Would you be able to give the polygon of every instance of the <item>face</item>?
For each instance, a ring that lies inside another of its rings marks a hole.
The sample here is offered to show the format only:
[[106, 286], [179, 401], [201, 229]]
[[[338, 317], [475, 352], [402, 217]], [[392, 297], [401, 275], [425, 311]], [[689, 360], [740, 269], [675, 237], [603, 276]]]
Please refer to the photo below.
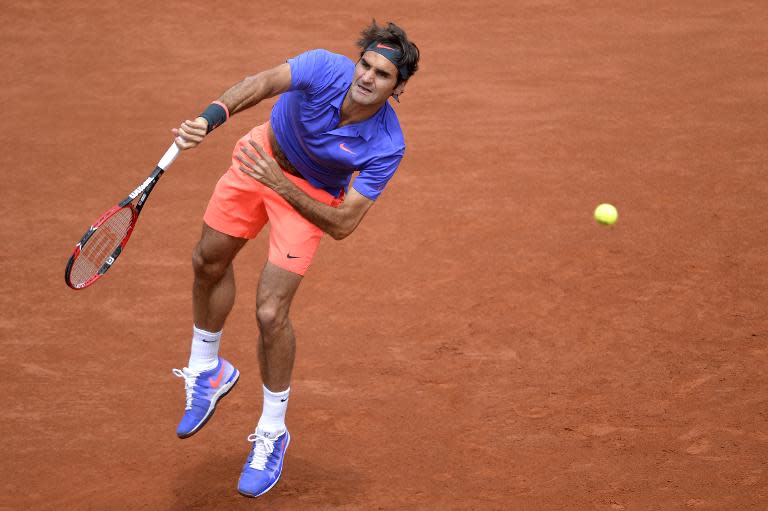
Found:
[[396, 87], [398, 72], [394, 64], [382, 55], [372, 51], [368, 51], [361, 57], [356, 66], [350, 91], [351, 99], [357, 103], [365, 105], [381, 104], [394, 93], [398, 94], [402, 92], [405, 84], [403, 83]]

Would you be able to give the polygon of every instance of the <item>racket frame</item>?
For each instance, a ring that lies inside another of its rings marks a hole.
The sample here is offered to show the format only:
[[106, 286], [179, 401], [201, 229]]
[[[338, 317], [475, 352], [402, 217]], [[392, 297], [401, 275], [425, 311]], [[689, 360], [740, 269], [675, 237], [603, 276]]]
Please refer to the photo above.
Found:
[[[180, 151], [174, 142], [168, 150], [150, 175], [124, 199], [101, 215], [97, 220], [85, 233], [75, 247], [73, 252], [68, 261], [65, 271], [65, 282], [71, 289], [78, 290], [86, 288], [97, 280], [107, 272], [121, 254], [135, 228], [139, 215], [145, 204], [147, 199], [161, 176], [178, 155]], [[73, 284], [70, 279], [71, 271], [76, 260], [80, 255], [84, 246], [102, 225], [110, 218], [126, 206], [130, 208], [132, 216], [130, 224], [126, 233], [120, 243], [93, 276], [81, 284]], [[141, 194], [135, 206], [132, 201]]]

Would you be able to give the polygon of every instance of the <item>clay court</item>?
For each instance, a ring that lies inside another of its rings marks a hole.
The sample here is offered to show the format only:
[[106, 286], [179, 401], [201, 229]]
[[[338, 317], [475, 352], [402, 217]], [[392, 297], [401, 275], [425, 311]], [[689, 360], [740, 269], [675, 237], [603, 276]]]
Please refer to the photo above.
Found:
[[[285, 0], [270, 6], [249, 2], [26, 2], [3, 6], [0, 71], [2, 90], [2, 266], [7, 286], [0, 296], [4, 403], [0, 412], [0, 509], [295, 510], [763, 510], [768, 508], [768, 210], [768, 5], [760, 1], [542, 2], [316, 2]], [[396, 108], [409, 145], [402, 167], [357, 231], [341, 243], [326, 237], [291, 309], [299, 346], [287, 422], [293, 436], [282, 479], [270, 493], [256, 500], [240, 497], [235, 487], [262, 404], [256, 351], [255, 284], [266, 257], [266, 232], [247, 246], [235, 261], [239, 299], [224, 331], [221, 352], [243, 372], [240, 382], [202, 432], [183, 442], [174, 433], [183, 408], [183, 384], [170, 373], [187, 361], [191, 331], [191, 251], [198, 238], [203, 210], [239, 136], [268, 117], [272, 100], [236, 116], [196, 150], [183, 153], [154, 190], [126, 252], [103, 280], [78, 293], [63, 284], [64, 267], [75, 243], [94, 219], [145, 179], [172, 140], [171, 127], [196, 114], [234, 82], [309, 49], [321, 47], [354, 57], [356, 35], [372, 19], [398, 21], [422, 50], [421, 66]], [[599, 202], [615, 203], [621, 217], [612, 229], [597, 225], [590, 215]]]

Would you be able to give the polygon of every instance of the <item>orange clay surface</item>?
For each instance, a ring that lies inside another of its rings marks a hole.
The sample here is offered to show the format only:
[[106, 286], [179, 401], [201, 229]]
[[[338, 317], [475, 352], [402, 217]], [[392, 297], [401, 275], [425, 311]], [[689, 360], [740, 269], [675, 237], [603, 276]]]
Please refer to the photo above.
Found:
[[[2, 97], [0, 230], [2, 234], [0, 469], [0, 509], [71, 510], [310, 510], [763, 510], [768, 508], [768, 207], [768, 4], [757, 1], [652, 1], [306, 2], [86, 2], [8, 2], [0, 11], [0, 87]], [[236, 263], [239, 297], [224, 332], [221, 352], [243, 372], [240, 382], [200, 434], [182, 442], [173, 433], [183, 409], [183, 385], [170, 371], [186, 364], [191, 334], [191, 251], [199, 236], [202, 212], [239, 136], [268, 117], [271, 101], [234, 117], [199, 148], [182, 154], [154, 191], [126, 252], [107, 276], [91, 288], [76, 293], [65, 286], [62, 272], [72, 248], [89, 223], [143, 180], [171, 142], [170, 128], [198, 113], [232, 83], [308, 49], [322, 47], [352, 56], [358, 31], [372, 19], [398, 21], [422, 49], [423, 61], [397, 108], [409, 147], [399, 173], [355, 233], [340, 243], [326, 237], [291, 310], [299, 344], [288, 422], [293, 438], [280, 484], [256, 501], [237, 495], [236, 484], [262, 404], [256, 352], [255, 285], [266, 256], [266, 232], [243, 249]], [[601, 201], [617, 205], [621, 219], [612, 229], [596, 225], [591, 212]]]

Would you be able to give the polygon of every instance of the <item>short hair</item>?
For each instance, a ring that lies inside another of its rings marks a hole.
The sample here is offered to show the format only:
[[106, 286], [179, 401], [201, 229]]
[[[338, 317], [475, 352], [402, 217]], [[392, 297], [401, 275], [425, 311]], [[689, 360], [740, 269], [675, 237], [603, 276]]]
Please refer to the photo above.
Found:
[[[404, 30], [392, 22], [387, 22], [386, 26], [379, 26], [374, 19], [371, 25], [365, 28], [361, 33], [361, 39], [358, 40], [357, 44], [361, 49], [361, 58], [372, 43], [384, 43], [396, 46], [401, 52], [401, 57], [395, 67], [404, 66], [407, 71], [409, 79], [418, 69], [418, 63], [420, 55], [418, 47], [413, 42], [409, 40]], [[398, 69], [398, 78], [396, 86], [400, 84], [404, 80]]]

